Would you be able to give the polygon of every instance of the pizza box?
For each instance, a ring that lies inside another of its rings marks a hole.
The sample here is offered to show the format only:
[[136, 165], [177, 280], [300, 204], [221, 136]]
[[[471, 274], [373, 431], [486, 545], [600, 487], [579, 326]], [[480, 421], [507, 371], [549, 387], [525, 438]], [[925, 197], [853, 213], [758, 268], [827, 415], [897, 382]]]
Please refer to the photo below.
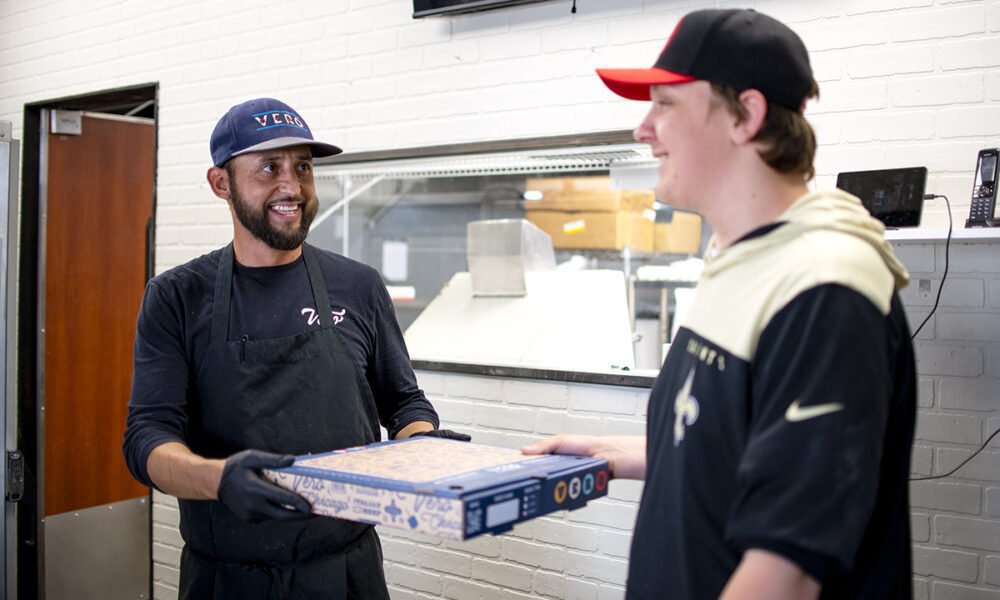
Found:
[[270, 480], [305, 497], [316, 514], [419, 532], [447, 539], [462, 540], [487, 533], [503, 533], [517, 523], [560, 510], [581, 508], [590, 500], [607, 495], [609, 468], [606, 461], [589, 457], [560, 455], [523, 455], [520, 451], [487, 445], [421, 436], [416, 438], [384, 442], [320, 454], [298, 456], [292, 466], [263, 471]]

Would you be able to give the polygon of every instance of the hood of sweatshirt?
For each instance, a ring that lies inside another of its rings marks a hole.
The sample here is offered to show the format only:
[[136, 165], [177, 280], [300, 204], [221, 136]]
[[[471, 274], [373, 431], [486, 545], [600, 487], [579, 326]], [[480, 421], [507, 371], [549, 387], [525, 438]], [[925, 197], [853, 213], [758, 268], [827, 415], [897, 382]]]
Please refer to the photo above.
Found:
[[909, 282], [909, 276], [905, 268], [894, 255], [891, 245], [884, 239], [884, 224], [870, 216], [858, 198], [838, 189], [807, 193], [794, 202], [776, 221], [783, 224], [764, 235], [739, 242], [721, 250], [717, 250], [717, 239], [711, 239], [705, 254], [705, 269], [702, 276], [710, 278], [744, 262], [758, 254], [813, 231], [833, 231], [852, 236], [862, 241], [875, 250], [888, 270], [892, 273], [896, 290], [902, 289]]

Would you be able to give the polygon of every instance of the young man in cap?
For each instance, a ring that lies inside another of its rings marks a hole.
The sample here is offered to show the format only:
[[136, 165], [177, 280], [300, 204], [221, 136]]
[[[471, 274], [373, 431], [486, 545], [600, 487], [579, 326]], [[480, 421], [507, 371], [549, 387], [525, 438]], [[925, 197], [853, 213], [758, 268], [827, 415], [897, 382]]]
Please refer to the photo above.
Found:
[[790, 29], [770, 17], [748, 10], [702, 10], [683, 17], [652, 69], [597, 71], [608, 87], [622, 97], [653, 102], [648, 114], [635, 131], [635, 139], [649, 144], [659, 163], [657, 197], [667, 204], [701, 213], [715, 230], [690, 313], [682, 324], [651, 393], [646, 437], [557, 436], [525, 448], [526, 453], [553, 452], [594, 455], [609, 459], [615, 477], [646, 479], [631, 548], [628, 599], [681, 598], [908, 598], [911, 594], [908, 477], [915, 413], [915, 366], [909, 330], [896, 290], [906, 284], [908, 276], [883, 238], [883, 229], [853, 197], [839, 191], [809, 192], [806, 183], [813, 176], [814, 134], [801, 113], [806, 100], [818, 93], [804, 45]]
[[261, 478], [260, 470], [291, 465], [293, 457], [379, 441], [381, 423], [393, 438], [421, 435], [470, 439], [438, 427], [438, 415], [417, 386], [390, 299], [378, 273], [370, 267], [303, 243], [319, 206], [313, 182], [313, 158], [341, 153], [338, 147], [315, 140], [301, 115], [276, 99], [259, 98], [232, 107], [219, 121], [211, 137], [212, 166], [206, 175], [212, 191], [229, 204], [235, 233], [231, 244], [157, 276], [149, 282], [138, 318], [134, 352], [134, 373], [123, 452], [136, 479], [179, 498], [181, 533], [185, 543], [181, 559], [180, 598], [388, 598], [378, 538], [370, 525], [311, 515], [308, 501]]

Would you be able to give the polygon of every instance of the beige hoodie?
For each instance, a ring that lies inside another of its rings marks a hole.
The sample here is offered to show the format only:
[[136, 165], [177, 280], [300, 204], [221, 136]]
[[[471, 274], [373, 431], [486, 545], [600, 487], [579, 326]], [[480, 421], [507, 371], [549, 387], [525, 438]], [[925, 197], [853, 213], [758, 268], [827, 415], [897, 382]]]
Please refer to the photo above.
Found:
[[909, 276], [884, 238], [884, 226], [869, 215], [857, 198], [839, 190], [808, 193], [797, 200], [777, 219], [784, 224], [765, 234], [713, 252], [717, 247], [715, 238], [710, 241], [703, 272], [696, 291], [692, 312], [684, 323], [712, 340], [728, 340], [727, 349], [748, 360], [755, 352], [757, 336], [775, 314], [801, 293], [819, 285], [838, 284], [855, 290], [867, 297], [884, 314], [888, 314], [893, 293], [907, 284]]
[[765, 236], [767, 243], [749, 245], [741, 243], [718, 252], [712, 251], [717, 241], [714, 237], [710, 240], [706, 254], [706, 271], [715, 272], [726, 269], [744, 260], [748, 255], [773, 245], [779, 245], [808, 231], [822, 230], [843, 232], [863, 240], [878, 252], [886, 266], [894, 275], [896, 290], [904, 288], [910, 279], [905, 268], [894, 255], [891, 246], [884, 238], [884, 225], [869, 214], [858, 198], [838, 189], [807, 193], [794, 202], [777, 220], [786, 224]]

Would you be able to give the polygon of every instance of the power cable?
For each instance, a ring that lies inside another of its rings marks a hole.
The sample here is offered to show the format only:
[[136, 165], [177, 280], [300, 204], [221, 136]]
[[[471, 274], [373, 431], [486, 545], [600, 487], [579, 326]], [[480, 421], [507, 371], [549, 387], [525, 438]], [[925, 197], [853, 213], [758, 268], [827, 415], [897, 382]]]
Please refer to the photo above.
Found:
[[944, 198], [947, 208], [949, 223], [945, 249], [945, 261], [944, 270], [934, 304], [930, 312], [917, 328], [911, 336], [911, 340], [915, 339], [926, 323], [937, 310], [941, 295], [948, 272], [949, 266], [950, 241], [952, 236], [953, 224], [953, 219], [951, 214], [950, 203], [946, 195], [926, 194], [924, 200], [931, 200], [937, 198]]
[[910, 481], [921, 481], [937, 479], [948, 477], [956, 472], [983, 451], [993, 438], [1000, 434], [1000, 429], [996, 429], [975, 452], [964, 460], [958, 465], [946, 473], [933, 476], [910, 478]]
[[[953, 228], [953, 220], [949, 201], [946, 195], [925, 194], [924, 199], [929, 200], [942, 197], [946, 203], [949, 221], [945, 250], [945, 263], [942, 277], [932, 309], [920, 325], [911, 336], [911, 340], [915, 339], [917, 335], [937, 310], [941, 295], [948, 272], [949, 266], [949, 251]], [[933, 476], [910, 478], [910, 481], [924, 481], [949, 477], [982, 452], [994, 437], [1000, 434], [999, 428], [987, 437], [986, 441], [971, 455], [947, 473]]]

